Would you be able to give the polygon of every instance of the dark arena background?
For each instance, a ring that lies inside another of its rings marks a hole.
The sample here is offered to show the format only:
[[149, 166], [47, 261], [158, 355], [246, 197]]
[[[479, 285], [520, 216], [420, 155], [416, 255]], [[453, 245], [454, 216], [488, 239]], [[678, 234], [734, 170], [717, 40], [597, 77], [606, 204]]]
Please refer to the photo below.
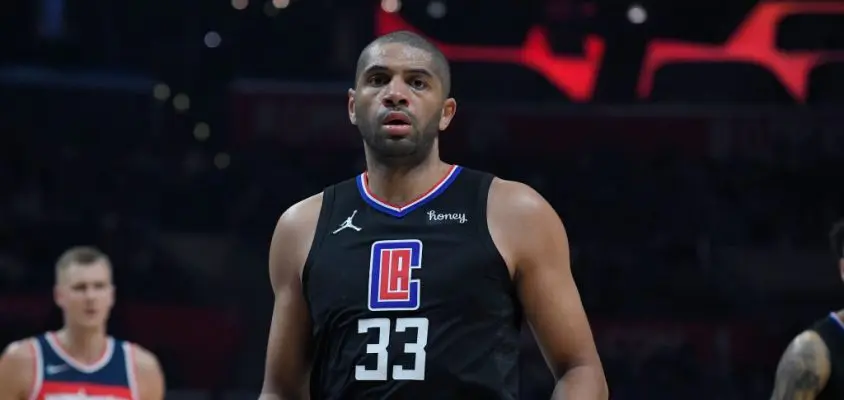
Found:
[[[844, 211], [844, 2], [814, 1], [532, 0], [386, 0], [382, 2], [339, 0], [32, 0], [8, 2], [0, 16], [0, 133], [0, 288], [0, 345], [62, 324], [52, 298], [53, 266], [61, 251], [73, 245], [96, 244], [112, 256], [119, 297], [109, 328], [114, 335], [138, 342], [158, 354], [168, 381], [168, 399], [255, 399], [260, 390], [272, 299], [267, 270], [268, 245], [276, 219], [289, 205], [363, 169], [360, 136], [345, 116], [346, 89], [352, 85], [357, 52], [378, 34], [400, 29], [416, 30], [437, 43], [450, 59], [460, 112], [441, 140], [445, 159], [530, 184], [544, 195], [562, 216], [570, 235], [573, 267], [604, 363], [613, 399], [764, 399], [770, 396], [776, 362], [790, 339], [815, 320], [844, 306], [844, 286], [826, 234]], [[522, 399], [548, 399], [553, 383], [527, 330], [524, 334]]]

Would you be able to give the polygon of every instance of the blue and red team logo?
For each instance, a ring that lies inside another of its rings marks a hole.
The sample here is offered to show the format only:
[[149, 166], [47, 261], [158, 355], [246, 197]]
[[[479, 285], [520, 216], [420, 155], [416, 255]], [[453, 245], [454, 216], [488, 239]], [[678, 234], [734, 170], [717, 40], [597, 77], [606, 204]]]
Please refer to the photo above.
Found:
[[420, 305], [420, 296], [421, 284], [419, 279], [412, 279], [412, 271], [421, 267], [422, 245], [421, 241], [413, 239], [414, 240], [389, 240], [377, 241], [372, 244], [371, 251], [369, 286], [369, 309], [373, 311], [390, 311], [417, 310]]

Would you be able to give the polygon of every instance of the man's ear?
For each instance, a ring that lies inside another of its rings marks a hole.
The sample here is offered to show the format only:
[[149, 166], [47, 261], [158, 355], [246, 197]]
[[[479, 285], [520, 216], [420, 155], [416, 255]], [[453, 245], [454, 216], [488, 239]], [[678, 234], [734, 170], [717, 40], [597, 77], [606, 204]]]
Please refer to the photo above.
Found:
[[350, 88], [348, 91], [348, 103], [347, 101], [348, 113], [349, 119], [352, 125], [356, 125], [355, 102], [355, 90]]
[[839, 271], [842, 281], [844, 281], [844, 258], [839, 258], [838, 262], [839, 266]]
[[53, 288], [53, 294], [54, 302], [59, 308], [63, 308], [64, 301], [64, 297], [62, 292], [58, 284], [56, 284]]
[[441, 117], [440, 116], [438, 127], [440, 131], [446, 130], [450, 124], [457, 110], [457, 104], [455, 98], [446, 99], [442, 108]]

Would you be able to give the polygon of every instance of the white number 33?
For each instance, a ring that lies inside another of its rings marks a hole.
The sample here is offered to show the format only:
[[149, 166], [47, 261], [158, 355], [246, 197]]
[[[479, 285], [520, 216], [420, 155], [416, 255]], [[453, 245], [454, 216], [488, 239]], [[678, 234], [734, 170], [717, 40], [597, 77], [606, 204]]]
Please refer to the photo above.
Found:
[[[388, 348], [390, 344], [391, 322], [389, 318], [373, 318], [358, 320], [358, 333], [364, 334], [373, 329], [377, 329], [378, 341], [366, 345], [366, 353], [376, 355], [376, 365], [374, 369], [368, 369], [362, 365], [356, 365], [355, 370], [355, 379], [359, 381], [386, 381], [388, 377]], [[426, 353], [425, 349], [427, 344], [429, 323], [428, 318], [397, 318], [395, 324], [395, 332], [404, 332], [408, 329], [415, 329], [417, 333], [416, 342], [404, 343], [404, 353], [413, 354], [415, 359], [413, 368], [406, 369], [400, 365], [393, 365], [392, 370], [392, 380], [413, 380], [420, 381], [425, 379]]]

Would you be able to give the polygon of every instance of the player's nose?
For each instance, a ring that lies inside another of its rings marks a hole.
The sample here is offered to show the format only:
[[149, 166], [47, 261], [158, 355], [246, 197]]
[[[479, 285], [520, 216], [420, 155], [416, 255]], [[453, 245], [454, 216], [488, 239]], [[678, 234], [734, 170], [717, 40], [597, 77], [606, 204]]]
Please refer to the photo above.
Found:
[[96, 299], [98, 295], [97, 291], [93, 288], [87, 288], [84, 292], [84, 296], [85, 300], [90, 302]]
[[383, 105], [388, 108], [405, 107], [409, 104], [407, 93], [407, 85], [402, 82], [398, 82], [394, 79], [386, 88], [386, 92], [382, 100]]

